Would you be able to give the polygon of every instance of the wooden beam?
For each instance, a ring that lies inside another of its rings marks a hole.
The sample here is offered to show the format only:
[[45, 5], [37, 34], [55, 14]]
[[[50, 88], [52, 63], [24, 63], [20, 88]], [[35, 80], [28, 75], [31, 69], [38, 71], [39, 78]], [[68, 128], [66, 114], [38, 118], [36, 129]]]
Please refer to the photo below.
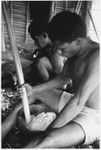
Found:
[[91, 20], [95, 33], [98, 40], [99, 42], [99, 37], [96, 29], [95, 24], [93, 20], [93, 18], [91, 14], [89, 9], [87, 9], [87, 11]]
[[2, 13], [2, 18], [1, 31], [1, 37], [2, 35], [1, 41], [2, 45], [1, 43], [2, 51], [5, 52], [5, 40], [4, 33], [5, 35], [4, 28], [4, 18]]
[[76, 8], [75, 13], [79, 14], [81, 9], [82, 1], [78, 1], [77, 4]]

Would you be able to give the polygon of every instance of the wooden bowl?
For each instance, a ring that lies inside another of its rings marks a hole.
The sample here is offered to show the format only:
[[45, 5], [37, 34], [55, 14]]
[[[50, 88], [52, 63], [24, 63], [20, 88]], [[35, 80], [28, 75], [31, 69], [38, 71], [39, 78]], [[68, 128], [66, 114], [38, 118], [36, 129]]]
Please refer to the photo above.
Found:
[[[39, 131], [33, 130], [31, 130], [27, 128], [25, 120], [23, 108], [20, 110], [19, 109], [18, 115], [17, 122], [18, 120], [18, 125], [21, 130], [22, 131], [26, 132], [30, 134], [39, 134], [44, 132], [45, 131], [41, 131], [37, 130]], [[34, 104], [29, 106], [30, 110], [30, 114], [33, 115], [37, 116], [39, 113], [46, 112], [55, 112], [53, 110], [44, 104], [38, 104], [36, 105]]]

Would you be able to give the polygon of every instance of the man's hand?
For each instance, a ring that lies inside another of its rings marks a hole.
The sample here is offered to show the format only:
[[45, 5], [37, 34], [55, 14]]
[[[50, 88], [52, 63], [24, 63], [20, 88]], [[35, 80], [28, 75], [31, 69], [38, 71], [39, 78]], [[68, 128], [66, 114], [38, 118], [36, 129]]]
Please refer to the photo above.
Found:
[[26, 83], [26, 85], [25, 83], [23, 87], [27, 88], [26, 89], [27, 95], [28, 97], [34, 94], [34, 92], [33, 87], [29, 84]]
[[21, 88], [20, 87], [18, 91], [20, 94], [20, 96], [23, 95], [23, 91], [22, 88], [26, 88], [27, 96], [28, 96], [28, 100], [29, 104], [31, 104], [35, 102], [37, 100], [42, 101], [40, 102], [44, 101], [44, 98], [41, 93], [39, 94], [40, 93], [36, 93], [36, 91], [34, 91], [33, 87], [28, 84], [24, 84]]
[[21, 98], [23, 97], [23, 88], [27, 89], [26, 90], [27, 95], [29, 103], [29, 104], [33, 102], [34, 102], [34, 94], [32, 86], [28, 85], [30, 84], [25, 84], [20, 88], [19, 87], [18, 92]]
[[35, 94], [34, 90], [32, 86], [26, 83], [27, 84], [22, 85], [21, 89], [20, 87], [18, 90], [18, 92], [21, 96], [23, 93], [23, 92], [22, 88], [25, 88], [27, 93], [28, 98], [29, 97]]

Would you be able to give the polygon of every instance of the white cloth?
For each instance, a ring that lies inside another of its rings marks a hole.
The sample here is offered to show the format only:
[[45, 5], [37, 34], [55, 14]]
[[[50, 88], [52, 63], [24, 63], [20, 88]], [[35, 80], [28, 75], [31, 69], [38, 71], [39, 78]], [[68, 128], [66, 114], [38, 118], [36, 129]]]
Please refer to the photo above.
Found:
[[71, 94], [64, 91], [61, 96], [59, 106], [59, 112], [60, 112], [68, 101], [72, 98], [74, 94]]
[[[84, 106], [84, 107], [80, 113], [71, 121], [73, 121], [79, 124], [82, 128], [84, 132], [85, 136], [85, 140], [83, 145], [89, 144], [94, 142], [96, 140], [100, 140], [101, 138], [101, 122], [100, 120], [101, 116], [101, 112], [98, 110], [97, 110]], [[63, 93], [61, 96], [59, 106], [59, 113], [62, 110], [65, 105], [71, 98], [72, 96], [73, 98], [73, 94], [68, 93], [64, 92]]]
[[83, 144], [84, 145], [86, 145], [92, 143], [97, 140], [100, 140], [101, 138], [101, 123], [100, 119], [101, 117], [101, 113], [97, 110], [92, 109], [88, 107], [84, 107], [80, 113], [73, 119], [73, 121], [79, 124], [82, 128], [85, 134], [85, 140]]

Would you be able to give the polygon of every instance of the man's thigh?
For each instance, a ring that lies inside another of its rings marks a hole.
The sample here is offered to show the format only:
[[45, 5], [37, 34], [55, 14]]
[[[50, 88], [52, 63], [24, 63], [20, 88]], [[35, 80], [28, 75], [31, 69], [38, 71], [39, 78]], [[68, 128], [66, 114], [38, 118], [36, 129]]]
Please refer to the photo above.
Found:
[[40, 58], [37, 64], [38, 68], [43, 67], [41, 68], [46, 68], [48, 70], [52, 70], [52, 66], [51, 63], [47, 57], [44, 57]]

